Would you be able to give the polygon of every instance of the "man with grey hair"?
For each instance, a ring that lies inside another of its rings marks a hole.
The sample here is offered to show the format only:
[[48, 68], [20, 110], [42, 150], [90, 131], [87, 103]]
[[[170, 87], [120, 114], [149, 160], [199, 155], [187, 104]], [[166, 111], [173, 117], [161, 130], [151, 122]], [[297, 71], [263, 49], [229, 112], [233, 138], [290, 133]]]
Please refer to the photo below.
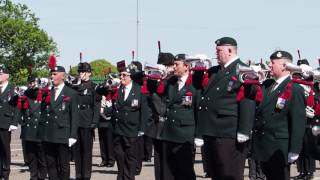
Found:
[[0, 65], [0, 174], [0, 179], [8, 180], [10, 172], [11, 154], [10, 146], [11, 136], [12, 131], [17, 129], [18, 120], [18, 116], [15, 116], [17, 110], [14, 105], [14, 86], [9, 83], [9, 71], [4, 65]]
[[254, 117], [255, 105], [255, 101], [245, 94], [244, 99], [239, 102], [237, 100], [237, 95], [241, 85], [236, 70], [237, 65], [247, 66], [239, 59], [237, 52], [237, 44], [236, 40], [230, 37], [223, 37], [215, 41], [218, 66], [214, 66], [208, 70], [209, 78], [208, 85], [203, 90], [200, 97], [199, 97], [197, 129], [196, 134], [204, 140], [204, 150], [208, 165], [208, 174], [213, 179], [225, 179], [242, 180], [244, 175], [244, 168], [247, 151], [247, 143], [252, 127]]
[[285, 51], [276, 51], [269, 56], [271, 61], [269, 65], [271, 71], [271, 75], [274, 79], [267, 80], [263, 83], [262, 90], [264, 100], [260, 104], [257, 108], [256, 113], [256, 119], [253, 132], [253, 138], [252, 151], [254, 159], [261, 162], [261, 167], [268, 180], [290, 180], [290, 164], [297, 160], [302, 147], [303, 137], [305, 130], [306, 116], [304, 91], [302, 87], [291, 81], [290, 71], [286, 67], [286, 63], [292, 63], [292, 55]]

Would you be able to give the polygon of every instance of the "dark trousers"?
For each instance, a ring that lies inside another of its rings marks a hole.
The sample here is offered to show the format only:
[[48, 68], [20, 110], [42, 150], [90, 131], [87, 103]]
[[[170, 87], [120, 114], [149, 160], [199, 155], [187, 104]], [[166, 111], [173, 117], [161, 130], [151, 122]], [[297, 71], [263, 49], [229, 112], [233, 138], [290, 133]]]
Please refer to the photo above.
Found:
[[265, 180], [266, 178], [262, 171], [261, 167], [261, 163], [260, 162], [255, 160], [250, 157], [248, 159], [249, 172], [249, 176], [250, 180]]
[[49, 180], [69, 180], [70, 175], [69, 156], [69, 149], [68, 144], [67, 144], [44, 142], [43, 144], [46, 158], [48, 174], [49, 176]]
[[10, 171], [11, 155], [10, 145], [11, 139], [11, 133], [7, 131], [9, 130], [7, 129], [0, 129], [0, 167], [1, 168], [0, 171], [1, 172], [0, 177], [2, 177], [6, 180], [10, 179], [9, 178]]
[[313, 174], [315, 171], [315, 159], [311, 157], [309, 152], [309, 148], [314, 145], [313, 143], [309, 143], [311, 138], [311, 142], [315, 137], [312, 133], [310, 128], [307, 128], [304, 136], [302, 149], [299, 155], [299, 157], [296, 163], [297, 163], [297, 169], [300, 174]]
[[164, 165], [163, 158], [163, 145], [162, 141], [157, 139], [153, 139], [154, 153], [154, 166], [155, 180], [164, 180], [163, 176], [163, 172], [162, 171], [163, 167], [162, 166]]
[[290, 178], [290, 167], [288, 163], [286, 161], [283, 154], [280, 151], [276, 151], [269, 160], [265, 162], [261, 162], [261, 168], [266, 177], [267, 180], [289, 180]]
[[78, 137], [77, 141], [74, 146], [73, 151], [75, 165], [76, 175], [76, 179], [80, 179], [84, 178], [89, 179], [91, 178], [92, 164], [92, 158], [93, 138], [93, 130], [90, 128], [79, 128], [78, 131]]
[[210, 174], [208, 172], [208, 164], [207, 166], [208, 162], [207, 164], [208, 161], [206, 157], [205, 149], [203, 145], [201, 148], [201, 154], [203, 166], [203, 170], [210, 178]]
[[152, 154], [153, 145], [153, 141], [151, 137], [147, 136], [143, 136], [144, 138], [144, 150], [143, 148], [144, 154], [143, 153], [144, 157], [144, 160], [151, 160]]
[[244, 170], [246, 157], [248, 148], [246, 143], [238, 143], [235, 139], [229, 138], [222, 138], [216, 137], [204, 136], [204, 150], [207, 161], [208, 168], [208, 172], [212, 179], [225, 180], [243, 180], [244, 176]]
[[30, 180], [38, 180], [42, 179], [44, 180], [46, 177], [47, 172], [46, 167], [46, 163], [44, 149], [41, 143], [40, 142], [36, 142], [24, 140], [25, 144], [25, 154], [27, 159], [26, 159], [28, 163], [30, 174]]
[[115, 162], [115, 158], [113, 150], [112, 134], [112, 130], [111, 128], [107, 128], [101, 127], [102, 128], [98, 128], [99, 141], [100, 145], [100, 152], [102, 160], [108, 164], [114, 164]]
[[164, 156], [165, 154], [164, 160], [167, 164], [168, 166], [168, 170], [164, 170], [164, 179], [167, 180], [196, 180], [195, 173], [193, 166], [193, 144], [189, 143], [190, 142], [182, 143], [178, 143], [166, 141], [163, 141], [164, 145]]
[[138, 141], [137, 137], [127, 137], [119, 135], [114, 135], [114, 139], [113, 141], [114, 147], [114, 151], [118, 168], [118, 173], [117, 180], [133, 180], [135, 179], [135, 175], [137, 163], [136, 151], [137, 145], [137, 141]]
[[137, 172], [134, 174], [139, 175], [142, 169], [142, 164], [144, 157], [144, 136], [140, 136], [138, 137], [137, 138], [137, 145], [135, 149], [134, 149], [136, 156], [136, 168], [135, 172]]

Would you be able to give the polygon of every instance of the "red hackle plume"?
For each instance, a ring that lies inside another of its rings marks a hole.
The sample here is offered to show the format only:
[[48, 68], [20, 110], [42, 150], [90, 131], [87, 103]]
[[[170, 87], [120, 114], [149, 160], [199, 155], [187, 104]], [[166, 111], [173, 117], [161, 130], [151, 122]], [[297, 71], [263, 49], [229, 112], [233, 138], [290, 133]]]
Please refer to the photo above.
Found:
[[56, 67], [57, 63], [56, 62], [56, 58], [54, 54], [52, 54], [51, 56], [50, 54], [48, 65], [49, 69], [54, 69]]

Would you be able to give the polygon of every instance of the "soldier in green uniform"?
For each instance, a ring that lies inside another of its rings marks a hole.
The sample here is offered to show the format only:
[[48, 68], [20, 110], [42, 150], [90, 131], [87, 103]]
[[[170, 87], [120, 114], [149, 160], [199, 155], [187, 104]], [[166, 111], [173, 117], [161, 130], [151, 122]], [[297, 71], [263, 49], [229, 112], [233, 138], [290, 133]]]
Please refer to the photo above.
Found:
[[71, 86], [73, 88], [78, 92], [78, 97], [79, 119], [78, 137], [77, 141], [73, 147], [73, 154], [75, 163], [76, 177], [77, 180], [90, 180], [91, 176], [92, 164], [92, 153], [94, 134], [94, 130], [97, 126], [99, 119], [100, 98], [97, 94], [95, 90], [96, 84], [90, 80], [91, 72], [91, 67], [89, 63], [83, 62], [84, 63], [79, 63], [78, 68], [79, 77], [81, 81], [79, 85]]
[[[25, 98], [22, 103], [24, 104], [20, 106], [21, 122], [20, 120], [21, 128], [21, 133], [20, 137], [25, 143], [25, 148], [26, 156], [28, 163], [30, 174], [30, 180], [44, 180], [47, 174], [46, 167], [46, 163], [44, 151], [44, 148], [41, 142], [41, 138], [39, 132], [39, 124], [41, 108], [41, 102], [37, 102], [37, 96], [39, 92], [36, 86], [36, 78], [32, 75], [28, 77], [28, 89], [24, 92]], [[29, 105], [24, 106], [25, 102]]]
[[114, 151], [118, 168], [118, 173], [117, 180], [134, 180], [137, 166], [139, 160], [137, 156], [137, 150], [138, 146], [137, 144], [138, 136], [142, 136], [144, 134], [146, 122], [149, 115], [147, 111], [148, 107], [147, 106], [145, 95], [141, 94], [141, 86], [135, 83], [132, 79], [136, 73], [140, 73], [142, 71], [142, 67], [135, 63], [128, 64], [128, 67], [124, 66], [120, 66], [121, 62], [117, 64], [120, 74], [121, 86], [118, 92], [118, 98], [113, 104], [113, 112], [112, 121], [114, 129], [114, 138], [113, 142], [114, 146]]
[[224, 37], [216, 40], [216, 51], [218, 63], [219, 65], [211, 67], [208, 71], [209, 76], [208, 85], [203, 89], [200, 97], [199, 98], [197, 129], [197, 136], [203, 138], [204, 142], [204, 151], [208, 166], [207, 170], [212, 179], [227, 179], [242, 180], [244, 176], [244, 168], [247, 151], [247, 145], [246, 141], [249, 140], [249, 136], [251, 131], [254, 117], [255, 105], [255, 101], [246, 96], [241, 102], [237, 102], [237, 95], [241, 84], [238, 79], [237, 76], [236, 68], [238, 64], [246, 66], [239, 58], [237, 54], [237, 44], [236, 40], [230, 37]]
[[263, 95], [263, 100], [258, 107], [256, 113], [256, 119], [254, 127], [253, 136], [252, 151], [254, 159], [261, 162], [261, 167], [268, 180], [290, 180], [290, 163], [293, 163], [298, 158], [302, 145], [303, 137], [305, 130], [306, 116], [304, 91], [302, 87], [291, 81], [290, 73], [286, 68], [285, 64], [292, 61], [292, 55], [285, 51], [276, 51], [269, 56], [271, 61], [269, 65], [271, 69], [271, 76], [275, 79], [273, 80], [264, 82], [262, 91]]
[[72, 89], [64, 84], [65, 73], [65, 69], [61, 66], [55, 66], [51, 71], [51, 76], [53, 87], [46, 97], [44, 97], [50, 101], [43, 101], [41, 105], [41, 118], [39, 126], [44, 147], [47, 164], [49, 179], [62, 180], [69, 180], [70, 172], [69, 159], [69, 149], [77, 140], [77, 133], [79, 121], [78, 99], [77, 92]]
[[192, 77], [189, 64], [186, 60], [187, 58], [185, 54], [179, 54], [175, 57], [174, 70], [176, 77], [174, 81], [167, 85], [166, 94], [167, 108], [166, 117], [160, 137], [164, 146], [164, 160], [168, 165], [169, 171], [166, 171], [164, 175], [164, 179], [169, 180], [196, 180], [195, 173], [193, 166], [193, 146], [194, 140], [196, 119], [195, 116], [195, 110], [197, 99], [197, 93], [192, 84]]
[[17, 111], [16, 107], [15, 109], [14, 86], [9, 83], [9, 70], [2, 64], [0, 67], [0, 174], [0, 179], [8, 180], [10, 172], [11, 154], [10, 146], [11, 136], [12, 131], [17, 129], [18, 119], [15, 115]]
[[[168, 74], [166, 77], [160, 77], [160, 82], [156, 79], [148, 78], [148, 87], [149, 93], [147, 97], [147, 100], [151, 115], [147, 123], [146, 132], [145, 130], [145, 135], [152, 138], [154, 150], [154, 166], [155, 180], [165, 180], [165, 172], [168, 171], [168, 165], [164, 159], [164, 146], [160, 136], [163, 128], [165, 118], [166, 110], [166, 104], [165, 87], [168, 82], [172, 82], [170, 80], [171, 76], [169, 71], [165, 73]], [[173, 69], [174, 63], [174, 55], [170, 53], [159, 52], [157, 65], [158, 64], [164, 65], [167, 69], [169, 68]], [[148, 74], [145, 75], [148, 76]]]

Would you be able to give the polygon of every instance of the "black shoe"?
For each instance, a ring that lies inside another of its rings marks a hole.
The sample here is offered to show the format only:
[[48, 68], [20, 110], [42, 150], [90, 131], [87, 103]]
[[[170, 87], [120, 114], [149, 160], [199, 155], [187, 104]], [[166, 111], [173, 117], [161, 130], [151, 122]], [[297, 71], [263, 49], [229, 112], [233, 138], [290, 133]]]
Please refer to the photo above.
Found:
[[106, 164], [106, 167], [114, 167], [114, 163], [115, 165], [114, 161], [113, 163], [110, 163]]
[[205, 173], [202, 177], [203, 178], [210, 178], [208, 174], [209, 173]]
[[308, 173], [305, 177], [306, 180], [309, 180], [313, 179], [314, 175], [313, 177], [313, 173]]
[[98, 167], [102, 167], [107, 166], [107, 163], [104, 161], [102, 161], [98, 166]]
[[294, 177], [295, 180], [298, 180], [305, 179], [306, 175], [304, 173], [300, 173], [299, 175]]

